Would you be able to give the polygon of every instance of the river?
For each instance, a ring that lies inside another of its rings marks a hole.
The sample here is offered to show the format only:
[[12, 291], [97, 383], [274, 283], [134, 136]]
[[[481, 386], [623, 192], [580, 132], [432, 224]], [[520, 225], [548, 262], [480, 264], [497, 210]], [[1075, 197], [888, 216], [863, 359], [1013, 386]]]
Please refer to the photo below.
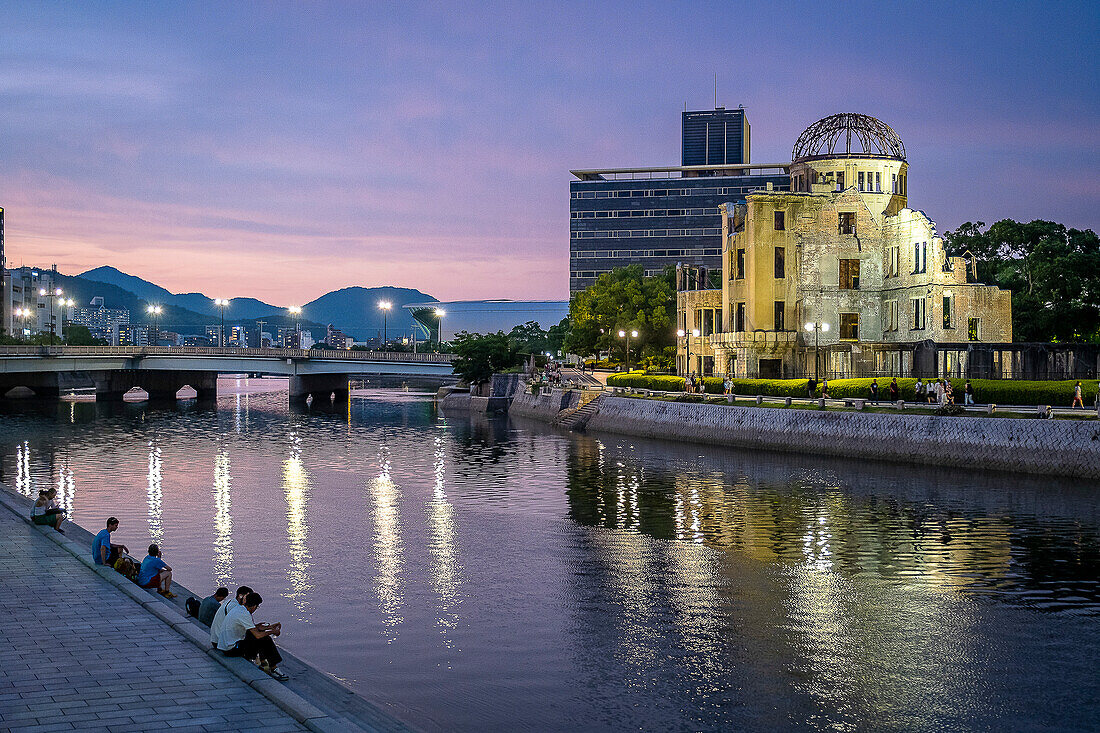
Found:
[[1100, 512], [1095, 485], [1020, 476], [729, 450], [601, 434], [573, 435], [525, 419], [441, 414], [430, 395], [390, 390], [357, 391], [347, 406], [308, 410], [288, 406], [285, 380], [222, 380], [216, 409], [189, 402], [167, 409], [130, 404], [5, 402], [0, 408], [0, 479], [25, 494], [55, 485], [76, 522], [95, 532], [109, 514], [121, 518], [117, 539], [136, 551], [156, 540], [179, 581], [197, 592], [247, 583], [266, 599], [256, 617], [284, 622], [280, 644], [416, 725], [431, 730], [1085, 730], [1100, 721]]

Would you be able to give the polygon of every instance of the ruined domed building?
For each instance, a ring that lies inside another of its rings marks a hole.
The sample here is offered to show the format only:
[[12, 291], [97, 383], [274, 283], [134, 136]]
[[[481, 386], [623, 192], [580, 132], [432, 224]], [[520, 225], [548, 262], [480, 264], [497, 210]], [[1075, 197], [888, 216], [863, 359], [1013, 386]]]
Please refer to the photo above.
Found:
[[[789, 191], [769, 187], [747, 194], [745, 202], [721, 205], [723, 253], [721, 287], [715, 288], [716, 274], [680, 268], [678, 289], [679, 347], [679, 373], [728, 374], [738, 377], [867, 376], [955, 375], [970, 371], [967, 358], [996, 359], [998, 352], [982, 351], [980, 357], [967, 345], [978, 342], [1012, 342], [1010, 292], [976, 282], [976, 263], [969, 257], [947, 257], [933, 220], [908, 204], [906, 149], [897, 134], [884, 122], [862, 114], [837, 114], [818, 121], [803, 132], [793, 148]], [[1001, 365], [987, 365], [1001, 373]]]

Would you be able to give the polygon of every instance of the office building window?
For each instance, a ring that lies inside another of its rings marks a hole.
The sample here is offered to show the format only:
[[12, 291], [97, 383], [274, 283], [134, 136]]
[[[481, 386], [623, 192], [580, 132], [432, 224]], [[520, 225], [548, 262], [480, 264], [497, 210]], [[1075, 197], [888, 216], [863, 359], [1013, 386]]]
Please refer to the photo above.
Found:
[[875, 175], [875, 192], [882, 192], [881, 183], [881, 172], [875, 172], [874, 177]]
[[980, 341], [980, 326], [981, 318], [968, 318], [968, 341]]
[[926, 326], [926, 302], [924, 298], [911, 298], [911, 330], [923, 330]]
[[859, 289], [860, 281], [860, 260], [856, 259], [839, 259], [839, 289]]
[[745, 248], [739, 248], [736, 252], [736, 266], [735, 270], [736, 274], [736, 279], [745, 279]]
[[745, 302], [739, 302], [736, 304], [735, 317], [735, 331], [740, 333], [745, 331]]
[[862, 192], [865, 190], [865, 173], [861, 171], [858, 174], [858, 190]]
[[781, 231], [785, 230], [785, 211], [774, 211], [774, 229], [777, 231]]
[[952, 321], [952, 296], [949, 294], [944, 294], [942, 303], [943, 311], [943, 329], [949, 329], [953, 328]]
[[785, 331], [785, 301], [775, 301], [774, 306], [774, 331]]
[[854, 235], [856, 232], [856, 221], [854, 212], [843, 212], [838, 214], [838, 222], [839, 234], [844, 235]]
[[778, 279], [785, 278], [785, 247], [776, 247], [774, 257], [774, 277]]
[[859, 313], [839, 313], [840, 327], [840, 340], [858, 340], [859, 326]]

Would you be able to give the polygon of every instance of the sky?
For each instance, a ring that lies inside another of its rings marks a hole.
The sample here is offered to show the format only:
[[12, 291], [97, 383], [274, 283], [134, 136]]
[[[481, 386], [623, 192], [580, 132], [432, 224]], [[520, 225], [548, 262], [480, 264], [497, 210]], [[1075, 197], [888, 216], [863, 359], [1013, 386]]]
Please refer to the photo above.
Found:
[[1050, 219], [1078, 228], [1100, 229], [1100, 3], [561, 2], [541, 3], [205, 3], [0, 2], [0, 205], [5, 209], [7, 264], [56, 265], [69, 275], [106, 263], [179, 292], [256, 297], [279, 305], [303, 302], [348, 285], [412, 287], [441, 299], [567, 299], [569, 169], [680, 164], [680, 111], [713, 108], [715, 74], [720, 105], [745, 107], [752, 129], [752, 162], [788, 162], [796, 136], [817, 119], [839, 112], [863, 112], [891, 124], [908, 148], [910, 205], [926, 212], [944, 232], [969, 221]]

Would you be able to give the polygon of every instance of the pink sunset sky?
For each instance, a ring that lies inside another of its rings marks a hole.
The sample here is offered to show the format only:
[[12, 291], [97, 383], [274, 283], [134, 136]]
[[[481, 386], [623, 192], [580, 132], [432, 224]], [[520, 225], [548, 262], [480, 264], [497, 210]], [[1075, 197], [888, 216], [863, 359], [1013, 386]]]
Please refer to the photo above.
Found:
[[679, 111], [713, 106], [713, 74], [718, 73], [719, 102], [748, 109], [755, 162], [786, 162], [798, 133], [818, 118], [841, 111], [870, 113], [892, 125], [906, 143], [910, 165], [910, 203], [931, 215], [943, 232], [969, 220], [1050, 219], [1080, 228], [1097, 228], [1100, 199], [1100, 73], [1095, 61], [1100, 20], [1094, 4], [921, 5], [676, 3], [350, 4], [323, 3], [143, 4], [83, 3], [6, 3], [0, 37], [0, 205], [5, 209], [8, 264], [56, 265], [68, 274], [107, 264], [177, 291], [257, 297], [276, 304], [305, 302], [338, 287], [393, 285], [419, 289], [438, 298], [565, 299], [568, 291], [568, 186], [570, 169], [679, 164]]

